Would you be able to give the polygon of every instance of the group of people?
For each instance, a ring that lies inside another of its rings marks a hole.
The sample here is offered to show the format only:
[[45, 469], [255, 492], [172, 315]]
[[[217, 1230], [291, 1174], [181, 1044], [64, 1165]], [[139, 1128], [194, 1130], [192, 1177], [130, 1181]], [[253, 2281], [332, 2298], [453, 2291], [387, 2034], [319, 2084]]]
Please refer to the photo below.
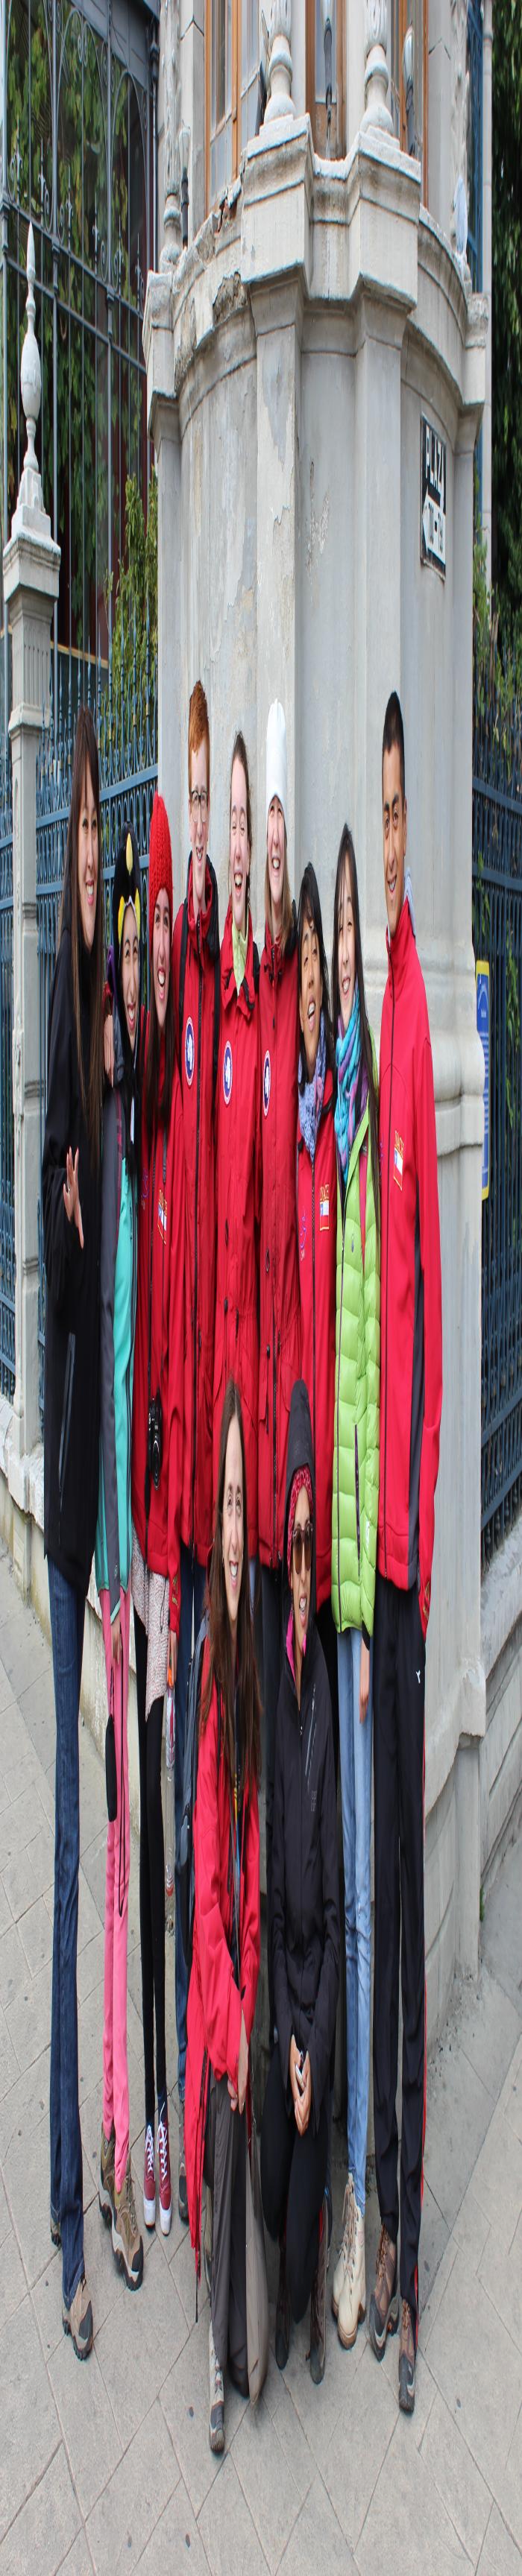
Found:
[[[340, 1957], [337, 1797], [340, 1767], [346, 1969], [347, 2177], [331, 2304], [342, 2344], [350, 2349], [366, 2312], [365, 2201], [371, 2010], [371, 1799], [373, 1734], [375, 1895], [373, 2077], [376, 2172], [381, 2226], [368, 2329], [377, 2359], [400, 2319], [399, 2404], [414, 2408], [425, 2103], [424, 1840], [424, 1691], [442, 1395], [441, 1281], [433, 1065], [409, 874], [403, 722], [396, 694], [386, 708], [381, 759], [388, 962], [378, 1064], [365, 998], [356, 858], [350, 830], [342, 832], [335, 883], [331, 995], [317, 877], [305, 866], [297, 916], [289, 885], [286, 723], [278, 700], [269, 709], [266, 754], [265, 940], [259, 961], [251, 914], [252, 819], [247, 745], [237, 732], [230, 770], [228, 910], [220, 948], [217, 882], [210, 858], [210, 740], [206, 697], [199, 681], [190, 700], [188, 743], [189, 858], [186, 893], [174, 922], [171, 836], [163, 798], [153, 799], [148, 869], [149, 1012], [142, 1005], [143, 890], [135, 836], [125, 821], [113, 878], [111, 951], [105, 975], [98, 757], [91, 715], [82, 709], [76, 732], [58, 952], [50, 1007], [43, 1196], [47, 1285], [44, 1438], [45, 1517], [57, 1727], [51, 2070], [51, 2234], [62, 2249], [62, 2317], [81, 2358], [93, 2343], [93, 2317], [84, 2268], [76, 1976], [79, 1850], [78, 1720], [85, 1604], [94, 1548], [106, 1660], [108, 1806], [100, 2204], [126, 2284], [139, 2287], [144, 2263], [130, 2153], [126, 2015], [130, 1836], [127, 1731], [130, 1599], [134, 1609], [140, 1788], [140, 1916], [145, 2090], [144, 2225], [170, 2229], [172, 2206], [165, 2030], [165, 1900], [161, 1752], [166, 1685], [175, 1691], [176, 2007], [178, 2058], [178, 2206], [209, 2284], [209, 2438], [214, 2451], [224, 2445], [224, 2371], [248, 2393], [245, 2249], [246, 2167], [252, 2119], [250, 2057], [261, 1953], [259, 1806], [261, 1707], [253, 1621], [257, 1563], [261, 1574], [266, 1852], [269, 2067], [261, 2131], [261, 2187], [266, 2228], [280, 2248], [274, 2349], [284, 2369], [292, 2325], [310, 2305], [310, 2367], [315, 2381], [325, 2372], [334, 2057]], [[180, 1858], [189, 1665], [205, 1618], [194, 1822], [195, 1900], [190, 1976], [183, 1941]], [[403, 2041], [400, 2214], [396, 2101], [401, 1923]]]

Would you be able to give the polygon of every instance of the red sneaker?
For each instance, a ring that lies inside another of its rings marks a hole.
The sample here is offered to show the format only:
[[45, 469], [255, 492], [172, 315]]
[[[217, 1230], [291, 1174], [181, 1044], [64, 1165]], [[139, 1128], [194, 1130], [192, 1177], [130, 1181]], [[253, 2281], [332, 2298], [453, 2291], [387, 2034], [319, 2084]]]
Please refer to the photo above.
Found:
[[166, 2106], [164, 2118], [159, 2117], [157, 2135], [157, 2148], [159, 2175], [160, 2226], [163, 2233], [167, 2234], [171, 2228], [172, 2206], [170, 2164], [168, 2118], [168, 2110]]
[[152, 2126], [149, 2122], [146, 2128], [145, 2139], [144, 2179], [143, 2195], [144, 2215], [145, 2224], [150, 2230], [155, 2226], [156, 2206], [156, 2194], [154, 2148], [154, 2139]]

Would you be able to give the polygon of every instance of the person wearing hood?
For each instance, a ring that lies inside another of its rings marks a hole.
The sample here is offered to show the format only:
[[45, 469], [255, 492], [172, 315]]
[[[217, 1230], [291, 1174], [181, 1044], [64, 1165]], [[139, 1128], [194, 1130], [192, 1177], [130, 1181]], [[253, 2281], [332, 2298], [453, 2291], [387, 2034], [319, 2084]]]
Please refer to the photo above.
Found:
[[296, 1195], [297, 1074], [299, 1034], [297, 924], [290, 892], [287, 851], [288, 784], [286, 726], [283, 708], [276, 699], [269, 709], [266, 749], [267, 852], [265, 874], [265, 938], [261, 961], [259, 1006], [260, 1020], [262, 1187], [260, 1255], [260, 1343], [258, 1441], [259, 1553], [261, 1560], [264, 1694], [267, 1933], [270, 2045], [274, 2035], [274, 2000], [271, 1929], [275, 1731], [283, 1651], [282, 1607], [286, 1462], [291, 1391], [300, 1367], [300, 1309], [297, 1252]]
[[139, 1076], [140, 1057], [141, 945], [142, 904], [139, 862], [134, 832], [125, 822], [115, 864], [112, 899], [112, 942], [115, 990], [113, 1025], [114, 1076], [104, 1100], [100, 1279], [101, 1301], [100, 1383], [101, 1407], [99, 1494], [95, 1560], [105, 1648], [108, 1711], [113, 1713], [117, 1792], [116, 1818], [108, 1823], [106, 1871], [103, 2065], [103, 2096], [99, 2189], [100, 2210], [111, 2230], [114, 2255], [131, 2290], [140, 2286], [143, 2272], [143, 2246], [136, 2219], [129, 2137], [129, 2095], [127, 2045], [127, 1950], [130, 1841], [127, 1722], [128, 1704], [131, 1547], [131, 1432], [137, 1284], [137, 1224], [141, 1107]]
[[328, 2234], [327, 2164], [329, 2099], [339, 1979], [340, 1948], [335, 1783], [331, 1705], [326, 1667], [315, 1618], [315, 1484], [310, 1408], [305, 1382], [299, 1379], [292, 1391], [288, 1441], [284, 1535], [285, 1555], [285, 1647], [277, 1714], [272, 1869], [273, 1974], [277, 2039], [269, 2069], [261, 2131], [261, 2184], [265, 2224], [280, 2248], [275, 2347], [278, 2366], [284, 2369], [288, 2355], [291, 2317], [300, 2320], [311, 2297], [310, 2364], [313, 2381], [320, 2382], [325, 2368]]
[[76, 730], [58, 946], [49, 1009], [46, 1123], [42, 1164], [42, 1188], [46, 1284], [44, 1432], [44, 1551], [47, 1556], [56, 1718], [55, 1856], [50, 2085], [50, 2218], [52, 2242], [62, 2247], [62, 2319], [79, 2359], [89, 2354], [93, 2338], [92, 2308], [84, 2273], [82, 2150], [78, 2094], [77, 1944], [79, 1860], [79, 1708], [85, 1610], [96, 1528], [99, 1461], [99, 1287], [101, 1134], [103, 1070], [103, 896], [98, 753], [90, 710], [80, 708]]
[[248, 1548], [252, 1605], [258, 1542], [258, 1411], [259, 1343], [258, 1300], [261, 1187], [261, 1124], [259, 1004], [259, 959], [253, 935], [250, 895], [252, 852], [251, 796], [247, 753], [242, 731], [236, 732], [230, 772], [229, 863], [230, 896], [221, 951], [221, 1014], [216, 1106], [217, 1222], [217, 1255], [213, 1414], [214, 1436], [214, 1504], [217, 1493], [220, 1425], [227, 1382], [232, 1373], [240, 1389], [245, 1441], [249, 1511]]

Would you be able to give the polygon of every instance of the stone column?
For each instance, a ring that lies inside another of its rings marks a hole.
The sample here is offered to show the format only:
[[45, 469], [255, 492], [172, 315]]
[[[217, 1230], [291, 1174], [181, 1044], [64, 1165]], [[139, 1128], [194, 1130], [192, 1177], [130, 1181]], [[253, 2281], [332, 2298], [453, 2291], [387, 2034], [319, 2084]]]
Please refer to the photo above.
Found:
[[291, 0], [272, 0], [270, 23], [270, 49], [268, 75], [268, 98], [264, 122], [269, 125], [271, 121], [282, 118], [293, 118], [295, 112], [292, 95], [291, 18], [292, 17]]
[[174, 391], [174, 352], [172, 278], [166, 270], [160, 277], [149, 274], [144, 317], [143, 336], [147, 374], [149, 435], [154, 441], [158, 478], [158, 782], [168, 810], [173, 852], [175, 910], [184, 888], [186, 832], [182, 827], [181, 783], [181, 472], [178, 404]]
[[35, 260], [33, 231], [30, 225], [27, 255], [27, 332], [22, 353], [21, 390], [27, 429], [27, 449], [10, 540], [4, 550], [4, 597], [9, 606], [12, 643], [12, 710], [9, 727], [12, 760], [14, 925], [13, 1092], [15, 1128], [15, 1237], [16, 1259], [15, 1330], [16, 1370], [9, 1481], [14, 1507], [13, 1549], [15, 1568], [25, 1591], [30, 1585], [30, 1521], [24, 1517], [28, 1509], [27, 1458], [40, 1436], [38, 1398], [38, 1250], [37, 1211], [39, 1195], [39, 1024], [36, 901], [36, 759], [42, 720], [48, 721], [51, 617], [59, 586], [60, 548], [52, 542], [50, 520], [44, 509], [41, 479], [35, 452], [35, 434], [40, 408], [40, 363], [35, 334]]
[[483, 51], [483, 267], [482, 288], [488, 304], [489, 324], [486, 352], [486, 385], [483, 417], [482, 478], [482, 520], [486, 549], [487, 582], [491, 584], [492, 457], [492, 141], [492, 0], [484, 0]]

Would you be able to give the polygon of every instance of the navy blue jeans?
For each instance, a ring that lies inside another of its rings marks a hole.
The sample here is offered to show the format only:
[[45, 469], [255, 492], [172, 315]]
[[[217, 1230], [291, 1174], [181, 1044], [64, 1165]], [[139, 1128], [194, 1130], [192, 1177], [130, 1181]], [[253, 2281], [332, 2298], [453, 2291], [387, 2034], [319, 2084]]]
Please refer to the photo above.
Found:
[[206, 1577], [206, 1570], [181, 1542], [181, 1606], [176, 1689], [175, 1784], [175, 1888], [176, 1910], [175, 1987], [179, 2095], [184, 2101], [187, 2036], [187, 2006], [188, 1982], [181, 1925], [179, 1874], [179, 1851], [183, 1806], [183, 1779], [188, 1675], [193, 1643], [192, 1623], [194, 1614], [194, 1645], [202, 1619]]
[[85, 1597], [67, 1581], [49, 1557], [48, 1568], [56, 1718], [55, 1851], [50, 2094], [50, 2210], [61, 2226], [63, 2298], [69, 2308], [84, 2269], [82, 2149], [78, 2094], [77, 1947], [79, 1858], [79, 1749], [78, 1726], [85, 1609]]

